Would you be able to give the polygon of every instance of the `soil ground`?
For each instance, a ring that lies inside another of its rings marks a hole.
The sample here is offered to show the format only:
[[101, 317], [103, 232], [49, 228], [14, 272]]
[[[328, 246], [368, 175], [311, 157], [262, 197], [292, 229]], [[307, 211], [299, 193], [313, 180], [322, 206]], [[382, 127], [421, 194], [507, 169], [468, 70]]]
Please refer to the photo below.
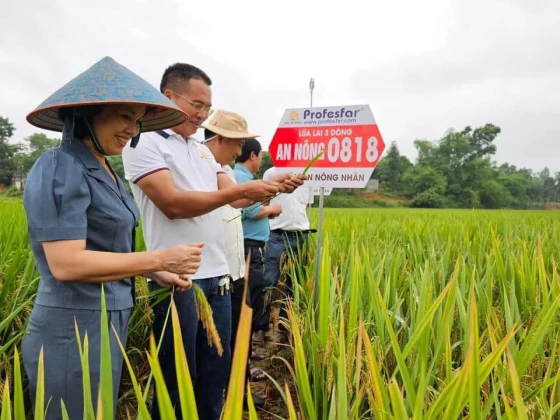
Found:
[[[259, 345], [254, 344], [254, 350], [259, 354], [265, 356], [265, 359], [261, 361], [255, 361], [254, 365], [259, 367], [276, 381], [284, 389], [287, 382], [294, 403], [297, 407], [297, 397], [294, 392], [293, 379], [291, 374], [285, 363], [281, 358], [286, 359], [292, 366], [293, 358], [293, 353], [290, 344], [286, 335], [279, 332], [277, 325], [279, 306], [273, 304], [271, 311], [271, 321], [270, 328], [264, 343]], [[258, 419], [265, 420], [273, 419], [275, 420], [288, 418], [288, 412], [285, 403], [276, 387], [269, 378], [265, 380], [251, 383], [251, 388], [253, 393], [266, 400], [263, 409], [257, 409]], [[245, 410], [243, 419], [248, 419], [248, 412]]]

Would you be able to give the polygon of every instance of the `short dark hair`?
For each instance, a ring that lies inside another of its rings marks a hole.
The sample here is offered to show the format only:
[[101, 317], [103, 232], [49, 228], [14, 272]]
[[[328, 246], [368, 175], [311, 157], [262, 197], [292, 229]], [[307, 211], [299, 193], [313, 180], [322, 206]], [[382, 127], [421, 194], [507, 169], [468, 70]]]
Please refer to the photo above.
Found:
[[[66, 117], [72, 117], [73, 113], [75, 112], [85, 117], [91, 126], [93, 123], [93, 118], [101, 113], [105, 106], [106, 105], [86, 105], [88, 106], [68, 107], [64, 107], [59, 109], [59, 115], [63, 122], [65, 121]], [[74, 129], [73, 134], [76, 139], [82, 140], [86, 137], [91, 135], [89, 130], [82, 118], [74, 118]]]
[[187, 82], [191, 79], [196, 79], [203, 80], [209, 87], [213, 83], [206, 73], [200, 69], [192, 65], [184, 63], [176, 63], [166, 68], [162, 77], [160, 87], [161, 94], [165, 92], [165, 90], [177, 85], [181, 82]]
[[249, 138], [245, 140], [243, 145], [241, 154], [234, 160], [238, 163], [243, 163], [247, 161], [250, 157], [253, 152], [257, 155], [262, 151], [262, 147], [259, 141], [254, 138]]
[[217, 136], [217, 134], [213, 132], [206, 128], [204, 130], [204, 139], [205, 141], [213, 137]]

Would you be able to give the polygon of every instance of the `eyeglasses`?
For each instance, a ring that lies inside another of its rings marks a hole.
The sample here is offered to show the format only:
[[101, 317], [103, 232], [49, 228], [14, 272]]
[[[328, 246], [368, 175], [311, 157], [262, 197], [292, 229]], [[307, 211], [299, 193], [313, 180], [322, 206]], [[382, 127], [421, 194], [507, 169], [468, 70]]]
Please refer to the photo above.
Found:
[[172, 91], [174, 94], [180, 97], [192, 105], [193, 108], [198, 112], [203, 112], [207, 114], [208, 116], [212, 114], [214, 112], [213, 111], [210, 106], [206, 106], [203, 104], [199, 102], [194, 102], [174, 91]]

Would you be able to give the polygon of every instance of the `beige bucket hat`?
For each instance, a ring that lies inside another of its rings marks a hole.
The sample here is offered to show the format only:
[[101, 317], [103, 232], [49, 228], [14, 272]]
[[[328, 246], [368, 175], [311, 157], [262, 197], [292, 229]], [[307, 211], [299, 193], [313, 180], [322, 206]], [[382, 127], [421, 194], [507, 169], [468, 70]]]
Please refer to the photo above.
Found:
[[258, 137], [261, 135], [259, 134], [249, 133], [246, 120], [240, 115], [236, 113], [221, 109], [219, 109], [214, 112], [212, 119], [207, 123], [200, 125], [204, 128], [212, 132], [225, 138], [234, 139], [242, 139]]

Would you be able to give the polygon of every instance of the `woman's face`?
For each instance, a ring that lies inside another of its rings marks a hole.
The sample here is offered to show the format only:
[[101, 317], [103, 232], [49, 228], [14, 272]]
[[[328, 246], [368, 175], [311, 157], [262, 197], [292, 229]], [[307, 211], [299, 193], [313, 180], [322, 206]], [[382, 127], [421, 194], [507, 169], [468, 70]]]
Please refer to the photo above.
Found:
[[121, 104], [119, 105], [106, 105], [100, 113], [93, 118], [93, 129], [102, 148], [109, 155], [120, 155], [129, 140], [138, 134], [140, 129], [139, 122], [146, 109], [145, 105], [131, 104]]

